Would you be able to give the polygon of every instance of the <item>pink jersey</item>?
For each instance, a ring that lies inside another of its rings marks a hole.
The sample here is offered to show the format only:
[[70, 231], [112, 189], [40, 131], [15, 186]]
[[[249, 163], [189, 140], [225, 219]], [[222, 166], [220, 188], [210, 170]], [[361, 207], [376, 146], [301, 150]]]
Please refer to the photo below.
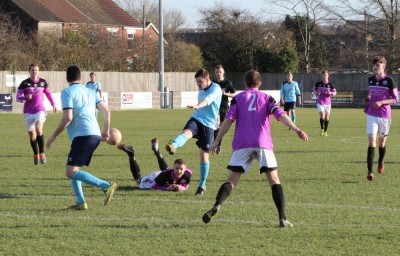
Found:
[[395, 104], [398, 100], [398, 90], [395, 82], [392, 78], [385, 75], [385, 76], [379, 79], [374, 76], [368, 78], [369, 86], [369, 94], [370, 98], [369, 103], [366, 107], [364, 111], [366, 114], [377, 117], [391, 118], [391, 108], [390, 104], [381, 105], [379, 108], [374, 108], [371, 104], [376, 102], [389, 99], [393, 99]]
[[325, 84], [323, 81], [320, 81], [316, 83], [313, 90], [316, 95], [318, 95], [317, 102], [318, 104], [323, 105], [331, 105], [331, 96], [335, 96], [336, 94], [336, 90], [333, 84], [329, 82]]
[[[52, 106], [54, 107], [55, 103], [53, 99], [47, 83], [44, 79], [40, 78], [36, 81], [33, 81], [29, 78], [21, 82], [20, 87], [19, 85], [17, 95], [16, 97], [18, 102], [24, 102], [24, 106], [23, 113], [34, 114], [40, 111], [46, 111], [44, 104], [44, 94], [46, 96]], [[32, 100], [26, 100], [26, 96], [30, 94], [32, 95]]]
[[233, 151], [244, 148], [260, 148], [273, 150], [273, 144], [270, 132], [270, 116], [272, 113], [277, 120], [285, 112], [281, 109], [280, 109], [274, 98], [269, 95], [252, 88], [238, 94], [231, 100], [231, 105], [225, 117], [236, 122], [236, 126], [232, 145]]

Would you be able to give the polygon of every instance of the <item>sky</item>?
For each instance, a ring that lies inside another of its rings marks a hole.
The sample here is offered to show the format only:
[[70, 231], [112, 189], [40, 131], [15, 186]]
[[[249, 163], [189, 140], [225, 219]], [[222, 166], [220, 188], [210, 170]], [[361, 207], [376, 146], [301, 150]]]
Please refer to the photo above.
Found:
[[[180, 10], [185, 18], [187, 23], [187, 27], [193, 28], [197, 28], [200, 17], [197, 11], [200, 8], [210, 8], [214, 7], [217, 3], [222, 1], [212, 0], [162, 0], [164, 10], [165, 9], [173, 9]], [[265, 0], [226, 0], [222, 2], [224, 6], [234, 7], [249, 10], [254, 16], [266, 6]]]

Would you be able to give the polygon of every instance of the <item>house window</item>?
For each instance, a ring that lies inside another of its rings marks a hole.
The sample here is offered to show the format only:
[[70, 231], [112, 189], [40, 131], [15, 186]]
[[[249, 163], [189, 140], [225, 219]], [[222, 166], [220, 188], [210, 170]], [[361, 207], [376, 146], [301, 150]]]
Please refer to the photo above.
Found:
[[111, 46], [115, 46], [116, 42], [117, 42], [117, 38], [118, 34], [117, 34], [119, 30], [118, 28], [107, 28], [108, 34], [108, 39]]
[[134, 47], [134, 46], [135, 30], [129, 29], [128, 28], [127, 33], [128, 47], [128, 51], [133, 51]]

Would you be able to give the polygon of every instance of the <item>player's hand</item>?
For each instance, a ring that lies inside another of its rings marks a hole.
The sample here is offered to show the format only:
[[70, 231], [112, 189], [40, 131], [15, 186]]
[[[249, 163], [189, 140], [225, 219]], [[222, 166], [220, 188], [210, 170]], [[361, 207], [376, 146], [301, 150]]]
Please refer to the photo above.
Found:
[[304, 141], [308, 141], [308, 136], [304, 131], [300, 130], [296, 131], [296, 132], [299, 138], [303, 140]]
[[363, 100], [364, 104], [369, 104], [370, 98], [369, 97], [365, 97]]
[[196, 109], [199, 107], [196, 105], [187, 105], [187, 108], [192, 109]]
[[102, 140], [101, 138], [101, 140], [106, 142], [107, 141], [110, 139], [110, 135], [108, 130], [103, 130], [101, 133]]
[[49, 137], [46, 143], [47, 150], [48, 149], [52, 148], [51, 147], [51, 145], [55, 140], [56, 139], [53, 135]]
[[215, 141], [214, 141], [211, 146], [210, 149], [210, 153], [213, 155], [217, 154], [216, 153], [216, 148], [217, 148], [219, 143], [215, 143]]
[[25, 95], [25, 99], [28, 101], [32, 100], [32, 93], [29, 93]]
[[57, 111], [57, 109], [54, 105], [53, 109], [53, 113], [56, 113]]
[[376, 109], [382, 106], [383, 104], [383, 102], [381, 101], [376, 101], [378, 102], [374, 102], [372, 106], [374, 106], [372, 107]]

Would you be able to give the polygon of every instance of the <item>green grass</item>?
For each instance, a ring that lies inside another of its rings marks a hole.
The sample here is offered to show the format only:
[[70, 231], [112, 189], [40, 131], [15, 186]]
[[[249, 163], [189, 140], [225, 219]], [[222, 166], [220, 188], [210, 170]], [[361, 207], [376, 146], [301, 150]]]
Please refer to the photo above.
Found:
[[[22, 115], [14, 114], [0, 114], [1, 137], [0, 152], [0, 255], [7, 255], [358, 255], [396, 255], [400, 250], [399, 238], [400, 218], [398, 157], [400, 140], [398, 131], [400, 110], [394, 110], [391, 131], [388, 139], [385, 173], [376, 177], [372, 183], [366, 179], [366, 163], [367, 141], [365, 130], [366, 118], [361, 109], [333, 109], [328, 137], [319, 136], [319, 119], [316, 108], [308, 109], [297, 109], [298, 125], [309, 134], [310, 140], [305, 143], [273, 119], [272, 129], [279, 168], [279, 174], [285, 191], [287, 216], [294, 225], [293, 229], [277, 229], [277, 214], [265, 177], [258, 174], [258, 163], [254, 163], [250, 172], [244, 176], [214, 221], [206, 225], [201, 222], [202, 214], [213, 205], [217, 191], [227, 176], [226, 166], [231, 152], [230, 147], [233, 131], [229, 132], [224, 139], [222, 155], [211, 157], [211, 169], [204, 198], [194, 196], [199, 177], [198, 149], [192, 139], [172, 157], [163, 151], [168, 162], [172, 163], [175, 158], [184, 158], [194, 172], [192, 184], [187, 192], [179, 193], [137, 190], [134, 186], [126, 155], [114, 147], [103, 142], [95, 153], [88, 171], [101, 178], [119, 183], [120, 187], [110, 205], [103, 207], [103, 194], [98, 188], [83, 186], [89, 210], [79, 212], [64, 210], [75, 202], [70, 183], [65, 176], [65, 165], [70, 143], [65, 132], [56, 140], [51, 149], [46, 151], [48, 164], [33, 166], [32, 155]], [[145, 110], [112, 112], [112, 126], [120, 129], [123, 135], [122, 143], [134, 145], [137, 151], [136, 156], [144, 175], [159, 168], [150, 148], [150, 140], [154, 137], [160, 138], [162, 146], [180, 132], [192, 110]], [[44, 130], [45, 138], [52, 134], [62, 114], [49, 114]]]

